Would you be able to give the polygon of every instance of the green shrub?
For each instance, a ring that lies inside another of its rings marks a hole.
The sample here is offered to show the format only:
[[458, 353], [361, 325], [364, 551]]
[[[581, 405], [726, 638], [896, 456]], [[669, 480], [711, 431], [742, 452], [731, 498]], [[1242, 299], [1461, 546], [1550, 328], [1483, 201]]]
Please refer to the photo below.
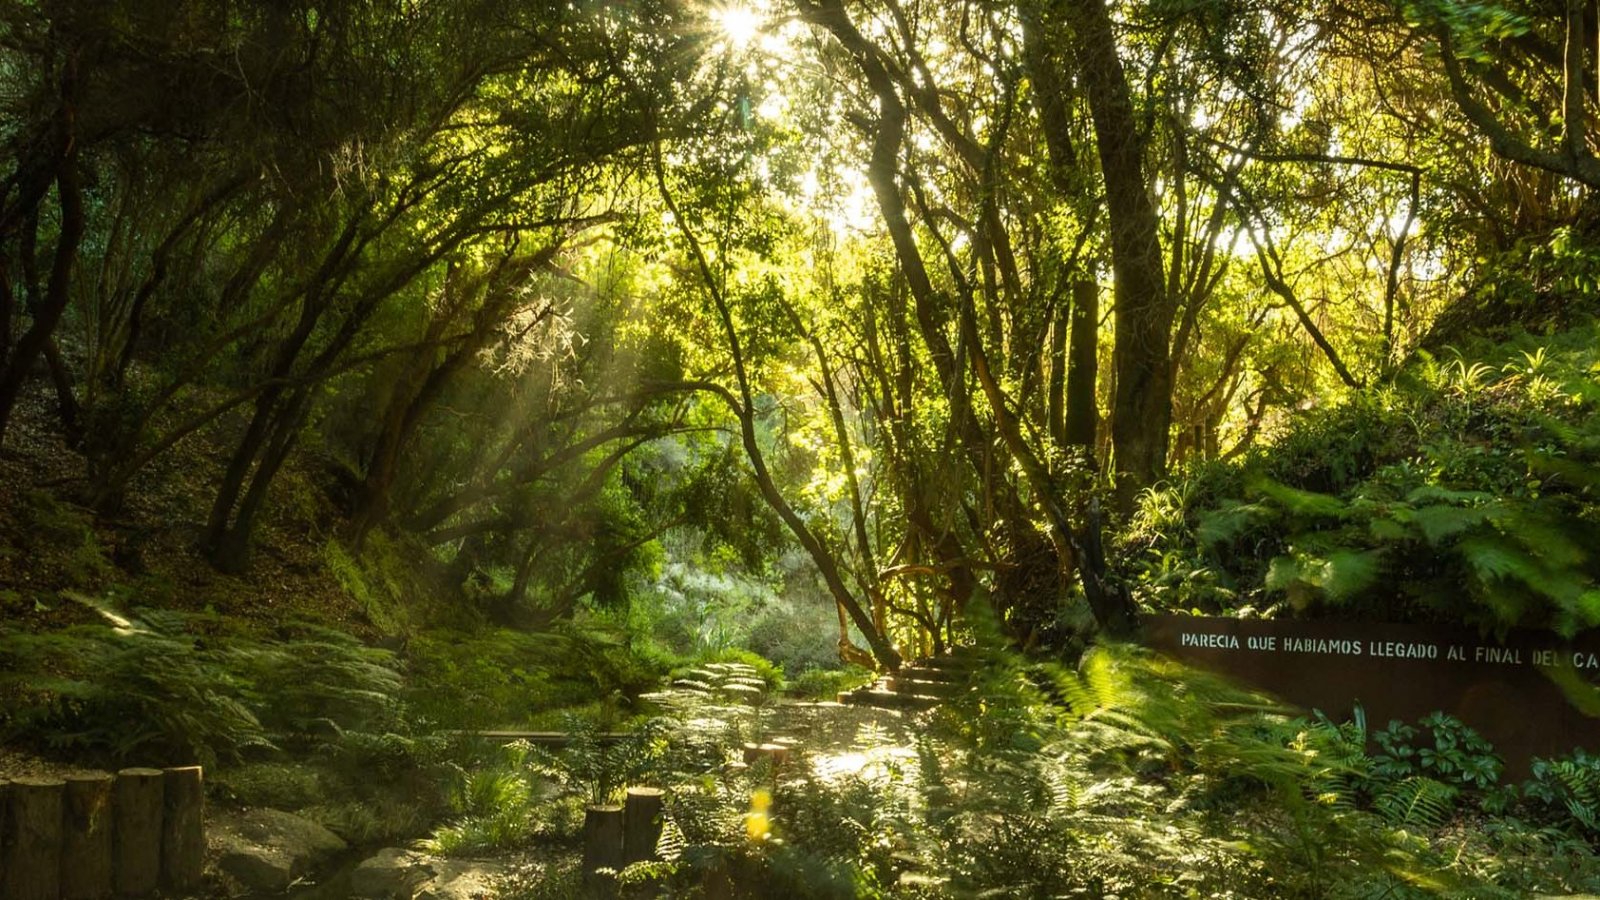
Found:
[[297, 810], [314, 805], [324, 799], [329, 790], [318, 770], [303, 764], [276, 762], [258, 762], [226, 767], [215, 773], [208, 773], [209, 790], [214, 796], [242, 806], [256, 806], [287, 810]]
[[1541, 821], [1574, 828], [1590, 839], [1600, 838], [1600, 758], [1578, 749], [1568, 756], [1554, 759], [1534, 759], [1531, 769], [1531, 777], [1522, 787], [1524, 802], [1535, 817]]
[[551, 661], [562, 654], [561, 638], [547, 634], [531, 634], [505, 629], [486, 629], [478, 632], [432, 631], [417, 635], [406, 646], [411, 676], [405, 697], [420, 717], [444, 727], [463, 729], [502, 727], [527, 721], [536, 710], [585, 702], [591, 698], [591, 692], [564, 684], [550, 670]]
[[0, 693], [6, 700], [0, 723], [8, 740], [108, 762], [168, 763], [238, 761], [251, 751], [292, 744], [337, 744], [346, 731], [365, 729], [384, 731], [400, 728], [404, 715], [395, 698], [401, 683], [392, 654], [364, 646], [348, 636], [309, 626], [285, 626], [281, 640], [215, 633], [214, 622], [202, 616], [144, 609], [125, 615], [97, 605], [107, 624], [85, 625], [47, 633], [0, 632]]
[[790, 680], [786, 690], [789, 695], [809, 700], [832, 700], [840, 693], [871, 683], [876, 677], [876, 673], [860, 667], [851, 667], [842, 669], [813, 668]]
[[114, 626], [90, 625], [44, 634], [9, 632], [0, 635], [0, 658], [8, 661], [0, 679], [0, 692], [7, 698], [0, 720], [7, 741], [115, 763], [136, 762], [165, 765], [198, 762], [212, 766], [220, 759], [239, 759], [247, 749], [269, 747], [268, 733], [243, 699], [247, 685], [231, 665], [229, 652], [203, 646], [172, 617], [151, 615], [148, 621], [129, 618]]
[[1458, 719], [1439, 711], [1422, 718], [1415, 727], [1396, 721], [1372, 735], [1381, 751], [1374, 757], [1373, 775], [1381, 779], [1396, 780], [1418, 777], [1426, 777], [1448, 785], [1481, 791], [1490, 790], [1499, 780], [1504, 765], [1488, 742]]
[[1286, 437], [1233, 463], [1198, 467], [1172, 488], [1149, 495], [1125, 537], [1140, 600], [1155, 608], [1250, 615], [1338, 606], [1342, 615], [1377, 619], [1464, 622], [1495, 631], [1517, 626], [1551, 629], [1565, 635], [1600, 623], [1600, 559], [1586, 549], [1600, 541], [1593, 491], [1600, 483], [1600, 334], [1593, 326], [1537, 343], [1527, 339], [1478, 349], [1447, 364], [1422, 356], [1396, 385], [1375, 388], [1338, 406], [1301, 417]]
[[610, 803], [620, 801], [627, 786], [660, 784], [667, 754], [667, 723], [658, 718], [647, 720], [618, 739], [603, 739], [592, 723], [576, 719], [568, 720], [568, 742], [558, 752], [526, 744], [513, 745], [515, 751], [521, 754], [524, 768], [583, 798], [587, 803]]
[[812, 670], [838, 667], [839, 662], [836, 626], [832, 607], [823, 604], [803, 605], [792, 602], [776, 601], [766, 605], [753, 619], [743, 645], [779, 666], [792, 678]]
[[385, 731], [401, 728], [402, 713], [399, 698], [403, 684], [395, 655], [386, 650], [369, 647], [349, 635], [313, 625], [301, 624], [280, 627], [279, 641], [267, 642], [234, 640], [228, 648], [231, 666], [249, 688], [247, 698], [270, 732], [282, 738], [303, 738], [311, 734], [324, 736], [344, 730]]

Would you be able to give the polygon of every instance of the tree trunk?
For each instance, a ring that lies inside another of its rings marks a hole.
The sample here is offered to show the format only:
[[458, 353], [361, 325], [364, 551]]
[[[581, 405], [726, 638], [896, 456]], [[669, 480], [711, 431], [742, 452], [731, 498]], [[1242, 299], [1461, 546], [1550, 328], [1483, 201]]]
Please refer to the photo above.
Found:
[[616, 805], [592, 805], [586, 808], [583, 835], [582, 867], [585, 892], [592, 897], [606, 897], [614, 895], [616, 890], [615, 876], [597, 872], [598, 869], [618, 870], [623, 869], [624, 807]]
[[1092, 454], [1095, 444], [1098, 416], [1096, 385], [1098, 361], [1099, 287], [1093, 280], [1081, 277], [1073, 282], [1071, 341], [1067, 373], [1067, 395], [1064, 443], [1070, 446], [1081, 446]]
[[624, 816], [623, 855], [623, 865], [657, 858], [656, 848], [662, 831], [662, 818], [664, 806], [664, 792], [656, 788], [634, 787], [627, 789]]
[[63, 430], [69, 443], [75, 446], [79, 446], [83, 434], [81, 408], [74, 391], [72, 377], [57, 343], [53, 337], [45, 343], [43, 353], [50, 378], [57, 396], [59, 414]]
[[1057, 309], [1053, 311], [1049, 340], [1047, 394], [1047, 413], [1048, 429], [1051, 440], [1060, 445], [1066, 445], [1066, 372], [1068, 364], [1068, 334], [1072, 311]]
[[9, 419], [22, 388], [37, 361], [46, 350], [69, 302], [71, 273], [77, 258], [77, 251], [85, 230], [85, 217], [77, 167], [76, 149], [69, 151], [62, 163], [56, 180], [61, 210], [61, 221], [52, 267], [43, 301], [32, 310], [32, 325], [20, 337], [0, 373], [0, 443], [3, 441]]
[[1172, 390], [1169, 345], [1175, 310], [1165, 286], [1157, 217], [1143, 169], [1143, 144], [1105, 0], [1069, 0], [1079, 75], [1088, 96], [1105, 187], [1114, 282], [1115, 345], [1113, 354], [1116, 384], [1112, 410], [1112, 437], [1118, 511], [1130, 513], [1139, 492], [1155, 483], [1165, 472]]
[[215, 554], [229, 529], [229, 522], [251, 469], [272, 426], [277, 402], [283, 391], [279, 388], [269, 388], [256, 398], [254, 412], [244, 435], [236, 447], [225, 470], [210, 511], [202, 543]]
[[4, 368], [11, 346], [14, 319], [17, 311], [16, 295], [11, 282], [10, 269], [6, 254], [0, 251], [0, 371]]
[[264, 507], [270, 486], [296, 443], [309, 409], [310, 389], [302, 388], [288, 400], [266, 449], [252, 476], [249, 487], [230, 526], [226, 528], [213, 548], [212, 560], [220, 571], [238, 575], [248, 566], [250, 545], [254, 528]]

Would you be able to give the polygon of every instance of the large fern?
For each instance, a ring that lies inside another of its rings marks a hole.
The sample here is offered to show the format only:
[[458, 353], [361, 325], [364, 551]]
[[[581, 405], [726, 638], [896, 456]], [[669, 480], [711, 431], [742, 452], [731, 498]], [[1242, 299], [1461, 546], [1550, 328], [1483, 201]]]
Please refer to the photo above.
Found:
[[1374, 799], [1374, 809], [1394, 826], [1415, 829], [1432, 829], [1443, 825], [1454, 813], [1456, 800], [1459, 794], [1458, 788], [1424, 776], [1411, 776], [1390, 785]]

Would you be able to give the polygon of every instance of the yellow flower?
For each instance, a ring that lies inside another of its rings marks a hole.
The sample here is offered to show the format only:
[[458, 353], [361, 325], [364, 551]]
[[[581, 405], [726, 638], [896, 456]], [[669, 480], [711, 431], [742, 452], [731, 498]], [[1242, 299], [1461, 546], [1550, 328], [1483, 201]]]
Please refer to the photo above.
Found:
[[767, 811], [771, 805], [772, 799], [770, 793], [763, 789], [758, 789], [752, 792], [750, 810], [746, 817], [747, 833], [750, 840], [759, 841], [767, 839], [770, 833], [770, 819]]

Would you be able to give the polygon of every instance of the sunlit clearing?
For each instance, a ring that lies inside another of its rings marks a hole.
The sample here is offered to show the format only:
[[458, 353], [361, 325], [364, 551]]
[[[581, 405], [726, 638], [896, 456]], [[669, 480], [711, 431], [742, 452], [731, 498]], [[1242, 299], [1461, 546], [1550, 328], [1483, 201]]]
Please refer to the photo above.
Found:
[[713, 10], [712, 17], [732, 45], [737, 48], [747, 47], [759, 34], [762, 23], [762, 18], [759, 13], [750, 8], [741, 6], [728, 6]]
[[868, 781], [878, 781], [888, 779], [895, 771], [903, 771], [906, 765], [917, 758], [912, 748], [900, 746], [879, 746], [860, 751], [813, 755], [813, 770], [819, 780], [828, 783], [837, 783], [850, 778], [857, 778]]

